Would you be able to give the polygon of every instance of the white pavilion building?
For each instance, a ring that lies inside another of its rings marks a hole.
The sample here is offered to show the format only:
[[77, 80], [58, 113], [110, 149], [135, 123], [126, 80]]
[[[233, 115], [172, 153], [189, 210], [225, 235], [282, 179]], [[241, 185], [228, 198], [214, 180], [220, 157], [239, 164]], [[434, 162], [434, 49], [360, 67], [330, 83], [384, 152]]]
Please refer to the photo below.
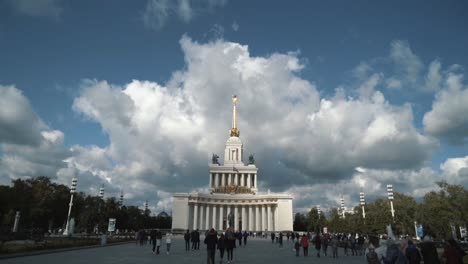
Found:
[[258, 169], [255, 165], [252, 157], [247, 165], [243, 163], [243, 145], [239, 136], [240, 132], [236, 125], [236, 109], [237, 97], [233, 96], [233, 119], [229, 137], [226, 143], [223, 165], [219, 164], [217, 156], [213, 155], [212, 164], [209, 165], [209, 193], [174, 193], [173, 200], [172, 230], [179, 231], [189, 229], [207, 230], [211, 228], [218, 230], [225, 230], [229, 225], [229, 218], [233, 223], [234, 229], [259, 232], [264, 231], [293, 231], [292, 195], [284, 193], [266, 193], [258, 192], [257, 177]]

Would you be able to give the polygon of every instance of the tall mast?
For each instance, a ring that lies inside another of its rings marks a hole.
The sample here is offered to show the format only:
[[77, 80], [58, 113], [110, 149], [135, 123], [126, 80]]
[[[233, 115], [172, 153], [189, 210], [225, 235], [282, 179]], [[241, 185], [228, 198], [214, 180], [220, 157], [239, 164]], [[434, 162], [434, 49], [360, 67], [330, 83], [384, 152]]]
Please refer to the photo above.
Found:
[[233, 104], [233, 110], [232, 123], [232, 127], [230, 131], [230, 136], [233, 137], [239, 137], [240, 132], [237, 128], [237, 121], [236, 110], [236, 106], [237, 100], [238, 100], [236, 95], [235, 94], [232, 98]]

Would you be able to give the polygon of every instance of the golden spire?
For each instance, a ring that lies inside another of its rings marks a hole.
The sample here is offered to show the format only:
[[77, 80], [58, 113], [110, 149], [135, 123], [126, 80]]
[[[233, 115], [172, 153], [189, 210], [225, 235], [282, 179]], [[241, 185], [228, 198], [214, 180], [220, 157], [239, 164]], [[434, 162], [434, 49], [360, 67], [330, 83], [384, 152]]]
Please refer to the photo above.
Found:
[[233, 95], [232, 99], [233, 103], [233, 114], [232, 123], [232, 127], [230, 131], [230, 136], [233, 137], [239, 137], [240, 133], [240, 132], [237, 128], [236, 108], [236, 104], [238, 99], [236, 95]]

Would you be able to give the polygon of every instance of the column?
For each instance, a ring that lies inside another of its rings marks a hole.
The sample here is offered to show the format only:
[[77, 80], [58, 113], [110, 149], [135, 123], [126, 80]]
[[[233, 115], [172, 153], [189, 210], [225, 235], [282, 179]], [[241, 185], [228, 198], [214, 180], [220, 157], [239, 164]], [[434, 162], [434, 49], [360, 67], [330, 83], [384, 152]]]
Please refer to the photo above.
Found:
[[194, 213], [193, 224], [193, 228], [194, 230], [198, 228], [198, 204], [195, 203], [194, 206]]
[[216, 225], [216, 209], [217, 205], [212, 205], [212, 229], [213, 227], [216, 231], [217, 230]]
[[225, 174], [223, 173], [221, 173], [221, 182], [222, 186], [225, 186], [226, 185], [225, 180]]
[[274, 231], [277, 231], [279, 227], [278, 224], [278, 205], [275, 205], [274, 208]]
[[240, 186], [244, 186], [244, 176], [243, 178], [244, 174], [242, 172], [239, 176], [240, 183], [239, 184]]
[[223, 219], [224, 217], [223, 212], [224, 206], [222, 205], [218, 206], [220, 207], [219, 220], [219, 230], [222, 230], [223, 228]]
[[211, 206], [207, 204], [205, 207], [206, 216], [205, 219], [205, 230], [209, 230], [210, 226], [209, 228], [209, 221], [210, 223], [209, 218], [210, 208]]
[[272, 226], [272, 219], [271, 210], [271, 206], [269, 203], [267, 206], [267, 225], [268, 231], [273, 231]]
[[221, 181], [220, 174], [218, 173], [216, 173], [216, 187], [219, 187], [221, 185]]
[[209, 188], [212, 188], [213, 186], [213, 182], [212, 177], [213, 179], [213, 175], [214, 174], [210, 173], [209, 178]]
[[265, 205], [261, 205], [261, 211], [262, 227], [262, 231], [266, 231], [264, 230], [267, 229], [266, 222], [266, 207]]
[[247, 187], [250, 188], [251, 186], [250, 172], [249, 174], [248, 172], [247, 177]]
[[235, 173], [232, 175], [233, 179], [233, 185], [238, 185], [238, 173]]
[[260, 230], [259, 221], [259, 205], [255, 205], [255, 230], [258, 231]]
[[226, 226], [227, 228], [231, 227], [229, 225], [229, 220], [228, 216], [230, 215], [231, 210], [231, 206], [229, 205], [227, 205], [226, 218]]
[[239, 224], [238, 226], [239, 220], [238, 222], [239, 217], [238, 212], [238, 206], [234, 206], [234, 228], [237, 232], [239, 229]]
[[242, 224], [242, 228], [243, 230], [247, 230], [246, 216], [246, 212], [245, 208], [246, 209], [244, 205], [243, 205], [241, 209], [241, 214]]
[[199, 222], [198, 229], [201, 230], [203, 229], [203, 216], [204, 206], [205, 205], [201, 204], [199, 206], [199, 219], [200, 217]]
[[253, 174], [254, 180], [254, 188], [258, 189], [257, 186], [257, 175], [255, 174]]
[[231, 175], [233, 174], [229, 173], [228, 176], [228, 180], [227, 185], [231, 185]]
[[248, 206], [248, 231], [253, 231], [253, 223], [252, 206], [250, 206], [252, 205]]

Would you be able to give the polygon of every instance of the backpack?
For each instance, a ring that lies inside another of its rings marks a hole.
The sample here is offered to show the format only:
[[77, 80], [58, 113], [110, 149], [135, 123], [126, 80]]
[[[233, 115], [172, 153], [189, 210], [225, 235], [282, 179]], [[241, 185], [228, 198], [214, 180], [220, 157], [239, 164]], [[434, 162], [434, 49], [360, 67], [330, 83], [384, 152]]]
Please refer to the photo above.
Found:
[[373, 250], [369, 251], [366, 255], [366, 256], [368, 264], [380, 264], [379, 257], [378, 259], [378, 254]]

